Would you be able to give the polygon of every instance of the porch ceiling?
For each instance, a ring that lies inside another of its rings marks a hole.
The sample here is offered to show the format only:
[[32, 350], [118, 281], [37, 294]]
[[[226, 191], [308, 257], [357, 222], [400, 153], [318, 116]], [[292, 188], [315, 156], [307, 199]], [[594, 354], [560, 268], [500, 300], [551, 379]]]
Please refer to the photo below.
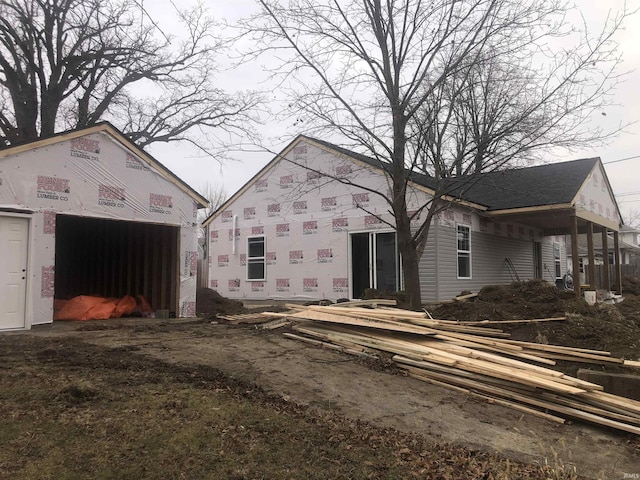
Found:
[[574, 215], [578, 217], [578, 233], [586, 233], [587, 225], [588, 221], [593, 222], [594, 232], [600, 232], [605, 228], [611, 231], [618, 231], [619, 227], [612, 221], [598, 216], [586, 211], [578, 211], [574, 208], [564, 208], [556, 206], [551, 206], [547, 207], [539, 207], [525, 211], [520, 209], [512, 211], [504, 210], [497, 212], [484, 212], [488, 217], [496, 221], [507, 221], [531, 226], [543, 230], [545, 236], [552, 235], [570, 235], [571, 231], [571, 219]]

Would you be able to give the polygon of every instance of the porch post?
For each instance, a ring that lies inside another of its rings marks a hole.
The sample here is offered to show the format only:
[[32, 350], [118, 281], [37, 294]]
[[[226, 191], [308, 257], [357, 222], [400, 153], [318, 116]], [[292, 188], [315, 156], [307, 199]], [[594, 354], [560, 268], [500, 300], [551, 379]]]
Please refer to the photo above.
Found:
[[608, 231], [605, 226], [602, 231], [602, 244], [603, 266], [603, 283], [602, 288], [606, 290], [607, 292], [611, 290], [610, 281], [609, 255], [608, 242]]
[[574, 291], [576, 296], [580, 297], [580, 280], [579, 263], [578, 240], [578, 221], [577, 216], [573, 215], [570, 218], [570, 229], [571, 241], [573, 272], [573, 279]]
[[615, 267], [615, 275], [616, 291], [618, 294], [622, 294], [622, 283], [621, 264], [621, 260], [619, 240], [619, 232], [614, 230], [614, 245]]
[[588, 267], [588, 272], [590, 289], [594, 290], [598, 287], [596, 286], [595, 269], [595, 259], [593, 237], [593, 224], [591, 221], [587, 221], [586, 226], [587, 224], [587, 245], [589, 266]]

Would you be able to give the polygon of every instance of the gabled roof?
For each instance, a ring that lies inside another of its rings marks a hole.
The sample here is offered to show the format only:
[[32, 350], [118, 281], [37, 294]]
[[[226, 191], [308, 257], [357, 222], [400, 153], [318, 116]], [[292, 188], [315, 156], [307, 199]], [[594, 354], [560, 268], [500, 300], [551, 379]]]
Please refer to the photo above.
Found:
[[[593, 170], [601, 162], [599, 157], [576, 160], [536, 166], [502, 170], [449, 179], [445, 180], [445, 188], [441, 188], [447, 197], [463, 201], [489, 212], [534, 207], [557, 206], [561, 205], [565, 207], [571, 205]], [[287, 155], [288, 151], [299, 141], [304, 140], [379, 170], [384, 169], [384, 164], [379, 160], [350, 150], [323, 140], [303, 135], [299, 135], [291, 142], [269, 163], [207, 219], [202, 224], [207, 224], [230, 204], [256, 180]], [[436, 191], [438, 186], [435, 178], [418, 172], [408, 172], [408, 177], [413, 184], [423, 187], [432, 192]]]
[[[495, 171], [467, 176], [463, 179], [453, 178], [448, 181], [444, 189], [447, 195], [474, 203], [486, 206], [488, 211], [571, 203], [600, 159], [595, 157], [558, 163]], [[377, 168], [383, 168], [380, 161], [315, 138], [305, 137], [327, 147]], [[436, 190], [436, 180], [432, 177], [412, 171], [408, 177], [414, 182], [432, 190]]]
[[488, 206], [488, 211], [551, 205], [570, 204], [573, 200], [600, 159], [596, 157], [551, 164], [489, 172], [473, 176], [475, 179], [468, 183], [468, 187], [462, 185], [459, 189], [459, 196], [468, 200]]
[[4, 157], [17, 154], [26, 151], [58, 143], [91, 134], [98, 133], [102, 133], [111, 137], [125, 148], [147, 163], [169, 181], [174, 184], [195, 201], [202, 208], [208, 207], [209, 201], [152, 156], [137, 146], [115, 127], [108, 122], [102, 122], [89, 127], [66, 131], [36, 140], [23, 143], [7, 147], [0, 149], [0, 160]]

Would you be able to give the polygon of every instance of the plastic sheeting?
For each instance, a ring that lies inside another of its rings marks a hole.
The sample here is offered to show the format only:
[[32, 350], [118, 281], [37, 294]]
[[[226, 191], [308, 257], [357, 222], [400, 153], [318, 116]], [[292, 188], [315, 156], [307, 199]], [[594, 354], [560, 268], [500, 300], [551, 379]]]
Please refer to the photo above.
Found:
[[54, 303], [54, 320], [78, 320], [82, 321], [91, 320], [103, 320], [111, 318], [117, 318], [126, 317], [134, 314], [147, 317], [153, 314], [152, 309], [144, 297], [138, 299], [139, 303], [132, 297], [127, 295], [122, 298], [108, 298], [93, 296], [78, 296], [68, 300], [56, 300]]

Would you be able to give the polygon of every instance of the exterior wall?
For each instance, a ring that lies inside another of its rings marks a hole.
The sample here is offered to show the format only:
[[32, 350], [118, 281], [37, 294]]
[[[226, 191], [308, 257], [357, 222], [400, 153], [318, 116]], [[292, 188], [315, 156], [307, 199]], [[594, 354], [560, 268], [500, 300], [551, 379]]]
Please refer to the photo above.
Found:
[[433, 222], [431, 226], [424, 252], [420, 260], [419, 264], [421, 296], [423, 302], [434, 301], [438, 299], [439, 271], [441, 270], [438, 267], [440, 257], [439, 256], [438, 241], [440, 233], [440, 228], [437, 222]]
[[0, 209], [25, 210], [30, 211], [30, 254], [27, 305], [32, 309], [29, 324], [51, 323], [53, 315], [56, 213], [89, 217], [180, 226], [180, 283], [179, 305], [182, 316], [195, 316], [195, 300], [196, 280], [195, 266], [197, 247], [197, 204], [179, 188], [107, 134], [96, 133], [0, 158]]
[[[208, 287], [229, 298], [252, 300], [277, 299], [299, 300], [324, 298], [334, 300], [351, 296], [352, 279], [350, 275], [352, 257], [349, 247], [349, 233], [393, 230], [391, 226], [377, 220], [374, 213], [393, 225], [393, 219], [383, 198], [374, 192], [387, 192], [386, 179], [378, 172], [301, 139], [282, 154], [284, 158], [271, 164], [229, 201], [207, 226], [208, 250]], [[541, 231], [520, 224], [491, 222], [481, 217], [471, 208], [455, 205], [440, 213], [431, 227], [424, 253], [420, 261], [421, 291], [424, 301], [448, 299], [464, 290], [477, 291], [486, 284], [512, 282], [504, 258], [511, 258], [521, 280], [534, 278], [533, 256], [534, 240], [542, 243], [543, 263], [553, 272], [553, 238], [543, 237]], [[264, 281], [248, 281], [247, 276], [247, 239], [252, 236], [264, 236], [266, 245], [266, 277]], [[472, 279], [457, 279], [456, 228], [458, 224], [471, 226]], [[411, 191], [409, 208], [416, 208], [429, 198], [423, 191]], [[357, 188], [324, 176], [323, 171], [367, 188]], [[547, 281], [556, 282], [543, 268], [542, 274]], [[562, 259], [566, 256], [564, 252], [564, 240], [560, 238]]]
[[[564, 237], [543, 237], [541, 231], [524, 225], [492, 222], [481, 217], [474, 211], [457, 207], [452, 207], [438, 215], [438, 219], [431, 228], [426, 247], [420, 264], [421, 280], [421, 290], [424, 301], [437, 301], [451, 298], [466, 290], [476, 292], [486, 285], [509, 283], [517, 279], [507, 266], [506, 258], [510, 259], [521, 281], [535, 278], [534, 263], [534, 242], [540, 242], [542, 247], [543, 279], [555, 284], [553, 242], [560, 243], [560, 262], [562, 274], [566, 273], [566, 258]], [[471, 278], [457, 278], [457, 225], [471, 226]]]
[[587, 181], [579, 193], [576, 204], [577, 209], [578, 207], [619, 224], [622, 220], [619, 215], [613, 195], [606, 180], [606, 175], [599, 163], [590, 175]]
[[[391, 226], [378, 220], [375, 214], [393, 225], [393, 219], [383, 198], [374, 192], [387, 192], [386, 179], [376, 171], [301, 140], [284, 154], [285, 158], [275, 162], [233, 199], [207, 226], [208, 248], [208, 287], [230, 298], [254, 300], [267, 299], [307, 299], [324, 298], [334, 300], [351, 296], [349, 234], [354, 232], [393, 231]], [[264, 235], [266, 244], [266, 279], [262, 281], [247, 281], [247, 237]], [[368, 190], [347, 185], [326, 177], [323, 173], [365, 186]], [[415, 205], [426, 200], [424, 192], [412, 192]]]

